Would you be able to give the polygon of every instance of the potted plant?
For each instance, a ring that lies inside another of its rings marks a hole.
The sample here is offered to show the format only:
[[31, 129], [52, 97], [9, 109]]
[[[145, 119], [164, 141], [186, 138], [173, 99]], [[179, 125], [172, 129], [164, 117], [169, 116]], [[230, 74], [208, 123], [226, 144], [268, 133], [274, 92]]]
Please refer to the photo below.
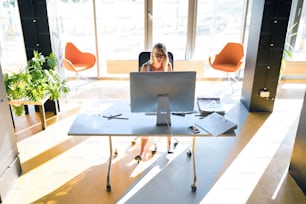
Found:
[[60, 75], [56, 72], [55, 68], [57, 64], [57, 60], [52, 52], [48, 57], [43, 55], [37, 51], [32, 52], [34, 55], [32, 59], [28, 61], [27, 66], [18, 73], [7, 74], [9, 73], [4, 74], [4, 78], [7, 95], [9, 101], [20, 101], [20, 104], [16, 104], [12, 105], [13, 111], [18, 116], [22, 115], [24, 111], [24, 105], [21, 101], [32, 101], [36, 102], [42, 100], [46, 97], [52, 100], [57, 100], [64, 94], [68, 93], [70, 90], [67, 84], [66, 80], [61, 79]]

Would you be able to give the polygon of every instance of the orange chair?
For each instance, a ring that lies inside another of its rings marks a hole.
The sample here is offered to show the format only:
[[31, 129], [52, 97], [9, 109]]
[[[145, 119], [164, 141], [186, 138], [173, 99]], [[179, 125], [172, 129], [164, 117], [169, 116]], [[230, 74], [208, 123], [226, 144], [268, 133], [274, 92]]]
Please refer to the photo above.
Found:
[[[235, 72], [240, 69], [240, 68], [243, 63], [242, 58], [243, 60], [244, 54], [244, 49], [242, 44], [240, 43], [236, 43], [230, 42], [225, 45], [225, 46], [220, 52], [220, 53], [214, 56], [210, 56], [208, 60], [210, 65], [213, 69], [221, 71], [226, 72], [227, 79], [231, 82], [231, 78], [233, 81], [237, 81], [237, 79], [233, 77], [231, 77], [229, 73], [231, 73]], [[215, 83], [220, 80], [225, 77], [220, 77]], [[233, 92], [233, 88], [232, 83], [231, 83], [232, 90]]]
[[74, 72], [75, 72], [77, 80], [78, 79], [82, 76], [78, 74], [80, 73], [79, 72], [87, 70], [91, 68], [95, 65], [96, 61], [96, 56], [91, 53], [85, 52], [81, 52], [73, 43], [69, 42], [67, 42], [65, 48], [64, 66], [67, 70]]

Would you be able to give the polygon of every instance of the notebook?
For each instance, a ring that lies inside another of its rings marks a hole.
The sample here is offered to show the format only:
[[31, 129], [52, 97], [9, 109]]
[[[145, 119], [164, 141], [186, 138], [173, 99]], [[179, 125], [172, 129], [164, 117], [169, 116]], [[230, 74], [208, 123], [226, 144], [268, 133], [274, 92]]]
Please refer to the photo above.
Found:
[[218, 136], [227, 133], [231, 134], [235, 134], [234, 131], [237, 127], [237, 125], [233, 122], [227, 119], [223, 116], [215, 112], [208, 115], [208, 116], [202, 119], [200, 119], [194, 124], [197, 126], [207, 132], [213, 135], [214, 136]]

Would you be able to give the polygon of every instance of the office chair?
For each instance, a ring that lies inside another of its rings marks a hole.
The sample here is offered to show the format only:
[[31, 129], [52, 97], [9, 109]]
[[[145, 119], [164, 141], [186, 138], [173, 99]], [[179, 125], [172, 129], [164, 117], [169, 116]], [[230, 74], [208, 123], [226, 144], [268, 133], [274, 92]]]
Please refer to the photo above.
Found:
[[76, 79], [80, 79], [82, 77], [86, 79], [86, 78], [80, 75], [79, 72], [87, 70], [93, 68], [96, 62], [96, 58], [94, 54], [80, 51], [72, 42], [67, 42], [65, 47], [64, 66], [67, 70], [74, 72], [76, 75]]
[[[231, 82], [233, 82], [231, 80], [235, 81], [239, 81], [235, 78], [230, 76], [230, 73], [233, 73], [240, 69], [241, 66], [243, 62], [242, 60], [244, 56], [244, 49], [242, 44], [240, 43], [228, 42], [224, 47], [218, 54], [213, 56], [209, 56], [208, 60], [210, 65], [213, 69], [225, 72], [225, 78], [226, 76], [228, 80], [231, 84], [232, 90], [233, 93], [233, 86]], [[213, 83], [211, 86], [217, 82], [224, 78], [224, 76], [223, 76]]]
[[[138, 57], [138, 70], [140, 73], [141, 69], [141, 68], [143, 64], [148, 62], [150, 58], [151, 52], [149, 51], [144, 51], [140, 53]], [[168, 52], [168, 54], [169, 62], [170, 62], [172, 66], [172, 71], [174, 68], [174, 59], [173, 54], [172, 52]], [[137, 136], [137, 138], [136, 136], [132, 142], [132, 146], [134, 146], [136, 143], [136, 141], [139, 136]], [[174, 148], [178, 145], [178, 141], [177, 138], [173, 138], [177, 141], [174, 144]], [[156, 152], [156, 150], [157, 148], [155, 143], [155, 148], [156, 149], [152, 150], [152, 154], [155, 154]]]

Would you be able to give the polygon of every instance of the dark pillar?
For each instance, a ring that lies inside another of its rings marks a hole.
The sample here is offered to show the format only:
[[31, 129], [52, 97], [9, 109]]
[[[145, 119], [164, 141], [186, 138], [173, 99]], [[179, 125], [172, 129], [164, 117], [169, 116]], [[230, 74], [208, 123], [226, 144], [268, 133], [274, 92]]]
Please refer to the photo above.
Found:
[[297, 132], [293, 149], [293, 152], [291, 157], [291, 161], [289, 169], [290, 174], [304, 193], [305, 197], [306, 195], [306, 161], [305, 157], [306, 153], [306, 91], [305, 93], [304, 100], [300, 116]]
[[37, 50], [44, 55], [48, 55], [52, 52], [50, 36], [49, 28], [47, 11], [46, 4], [46, 0], [18, 0], [18, 4], [20, 15], [23, 34], [26, 52], [27, 60], [30, 60], [33, 56], [33, 50]]
[[[46, 56], [48, 56], [52, 51], [50, 35], [48, 19], [46, 3], [46, 0], [18, 0], [18, 4], [21, 21], [22, 28], [24, 41], [25, 45], [27, 60], [30, 60], [33, 56], [33, 51], [36, 50]], [[50, 100], [45, 103], [45, 110], [56, 113], [55, 105], [57, 104]], [[36, 111], [38, 111], [38, 107], [35, 107]]]
[[272, 112], [279, 79], [280, 66], [283, 52], [291, 6], [292, 0], [257, 0], [253, 2], [251, 14], [250, 28], [246, 56], [246, 60], [244, 77], [241, 100], [250, 112]]

